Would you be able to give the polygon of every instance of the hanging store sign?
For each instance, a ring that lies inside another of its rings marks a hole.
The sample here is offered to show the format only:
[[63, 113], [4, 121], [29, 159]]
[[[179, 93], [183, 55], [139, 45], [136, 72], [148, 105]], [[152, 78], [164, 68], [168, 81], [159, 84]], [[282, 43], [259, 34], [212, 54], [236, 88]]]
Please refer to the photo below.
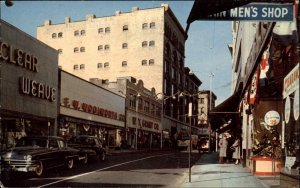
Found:
[[272, 3], [274, 4], [268, 3], [251, 3], [246, 5], [225, 11], [218, 13], [210, 15], [204, 18], [201, 19], [206, 20], [218, 20], [249, 21], [293, 21], [294, 10], [293, 5], [294, 4], [278, 4]]
[[288, 123], [290, 118], [290, 114], [291, 106], [290, 99], [291, 98], [287, 97], [285, 103], [285, 114], [284, 112], [285, 116], [285, 122]]
[[295, 91], [294, 100], [293, 111], [294, 115], [294, 119], [297, 121], [299, 117], [299, 89]]
[[266, 124], [270, 126], [274, 126], [277, 125], [280, 121], [280, 116], [278, 112], [276, 111], [270, 111], [266, 113], [264, 119]]
[[295, 91], [298, 90], [299, 90], [299, 64], [297, 64], [289, 74], [284, 78], [283, 89], [283, 98], [285, 98]]

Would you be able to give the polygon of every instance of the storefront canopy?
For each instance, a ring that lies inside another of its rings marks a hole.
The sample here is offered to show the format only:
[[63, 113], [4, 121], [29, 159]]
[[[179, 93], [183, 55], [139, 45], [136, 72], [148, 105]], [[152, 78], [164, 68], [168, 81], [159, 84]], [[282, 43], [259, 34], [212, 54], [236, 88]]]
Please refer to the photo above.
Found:
[[195, 0], [195, 1], [192, 8], [188, 18], [187, 20], [186, 37], [187, 39], [187, 34], [191, 23], [197, 20], [205, 19], [210, 15], [211, 15], [223, 12], [223, 11], [227, 11], [234, 8], [246, 5], [250, 3], [256, 3], [254, 2], [261, 3], [292, 3], [295, 1], [293, 0]]
[[[217, 130], [219, 131], [221, 126], [228, 123], [230, 120], [231, 124], [230, 122], [231, 125], [235, 125], [239, 124], [237, 122], [239, 118], [239, 106], [241, 99], [240, 92], [236, 92], [238, 93], [235, 93], [213, 109], [212, 110], [210, 113], [209, 120], [210, 118], [211, 127], [213, 130]], [[232, 127], [230, 126], [226, 127], [228, 128]]]

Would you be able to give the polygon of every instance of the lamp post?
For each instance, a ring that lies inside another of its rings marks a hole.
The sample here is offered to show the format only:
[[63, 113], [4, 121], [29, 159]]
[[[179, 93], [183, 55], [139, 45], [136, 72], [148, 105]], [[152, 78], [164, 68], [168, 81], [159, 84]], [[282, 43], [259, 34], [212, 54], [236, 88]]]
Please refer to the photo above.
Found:
[[138, 94], [137, 92], [136, 103], [136, 122], [135, 137], [135, 150], [137, 150], [137, 145], [138, 137], [137, 139], [138, 135], [138, 129], [137, 129], [139, 125], [138, 110], [138, 100], [140, 96], [139, 92]]
[[189, 110], [188, 115], [190, 120], [189, 124], [190, 122], [189, 135], [189, 182], [191, 182], [191, 146], [192, 148], [191, 139], [191, 134], [192, 122], [191, 124], [192, 116], [192, 102], [190, 102], [189, 105]]
[[[211, 72], [210, 71], [209, 78], [210, 76], [209, 89], [210, 87], [209, 91], [210, 89], [209, 94], [209, 112], [211, 112], [212, 106], [212, 90], [211, 92], [212, 86], [212, 79], [214, 76], [215, 75]], [[208, 147], [210, 153], [211, 150], [211, 126], [209, 118], [211, 116], [208, 116], [208, 127], [209, 139], [209, 143]]]

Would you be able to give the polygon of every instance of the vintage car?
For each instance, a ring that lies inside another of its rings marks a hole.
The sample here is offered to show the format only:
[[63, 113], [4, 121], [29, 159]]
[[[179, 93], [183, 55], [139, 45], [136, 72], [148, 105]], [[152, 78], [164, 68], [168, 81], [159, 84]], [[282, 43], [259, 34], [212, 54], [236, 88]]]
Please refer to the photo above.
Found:
[[74, 162], [79, 161], [86, 160], [84, 153], [80, 153], [78, 149], [68, 147], [66, 143], [63, 138], [55, 136], [36, 136], [32, 137], [24, 137], [17, 141], [16, 146], [5, 151], [1, 151], [1, 171], [6, 173], [7, 172], [33, 172], [36, 176], [41, 176], [45, 173], [46, 169], [55, 168], [61, 166], [65, 166], [69, 169], [73, 169]]
[[[78, 136], [73, 137], [68, 141], [68, 145], [71, 147], [78, 149], [83, 153], [87, 153], [88, 154], [88, 158], [95, 158], [99, 160], [104, 161], [106, 158], [106, 151], [103, 145], [103, 143], [98, 137], [85, 135], [80, 135]], [[95, 151], [95, 153], [91, 152], [87, 152], [87, 150], [91, 150]]]

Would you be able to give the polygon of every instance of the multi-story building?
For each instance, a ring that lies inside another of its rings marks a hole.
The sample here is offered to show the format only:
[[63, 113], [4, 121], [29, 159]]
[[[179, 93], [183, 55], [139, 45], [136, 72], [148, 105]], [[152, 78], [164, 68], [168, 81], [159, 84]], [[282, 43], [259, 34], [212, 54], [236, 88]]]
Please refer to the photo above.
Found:
[[[198, 88], [202, 82], [194, 75], [189, 75], [189, 68], [185, 67], [185, 47], [185, 34], [184, 30], [170, 8], [166, 3], [160, 7], [147, 9], [132, 8], [131, 12], [126, 12], [116, 11], [114, 16], [98, 17], [92, 14], [86, 16], [86, 20], [76, 21], [72, 22], [70, 18], [66, 17], [64, 23], [56, 24], [52, 24], [50, 20], [46, 20], [45, 23], [37, 28], [37, 38], [47, 44], [59, 51], [59, 65], [62, 69], [86, 80], [93, 78], [107, 79], [111, 81], [116, 81], [118, 77], [132, 76], [143, 81], [146, 88], [155, 88], [159, 98], [164, 99], [163, 105], [164, 123], [165, 129], [167, 129], [175, 134], [177, 130], [190, 124], [190, 118], [187, 117], [188, 111], [188, 102], [194, 102], [194, 114], [197, 114], [197, 97], [193, 95], [198, 92]], [[192, 116], [192, 125], [197, 126], [197, 116]], [[181, 91], [186, 94], [184, 97], [178, 98]], [[175, 96], [179, 99], [173, 101], [171, 96]]]
[[108, 89], [122, 95], [126, 98], [125, 107], [125, 122], [126, 120], [125, 129], [121, 130], [122, 143], [121, 146], [123, 148], [133, 148], [137, 149], [144, 148], [162, 148], [163, 143], [167, 142], [169, 137], [168, 133], [162, 131], [162, 100], [158, 99], [154, 89], [148, 90], [150, 89], [145, 88], [142, 80], [137, 80], [132, 77], [118, 77], [116, 82], [110, 82], [106, 80], [96, 79], [91, 79], [90, 81], [95, 84]]

